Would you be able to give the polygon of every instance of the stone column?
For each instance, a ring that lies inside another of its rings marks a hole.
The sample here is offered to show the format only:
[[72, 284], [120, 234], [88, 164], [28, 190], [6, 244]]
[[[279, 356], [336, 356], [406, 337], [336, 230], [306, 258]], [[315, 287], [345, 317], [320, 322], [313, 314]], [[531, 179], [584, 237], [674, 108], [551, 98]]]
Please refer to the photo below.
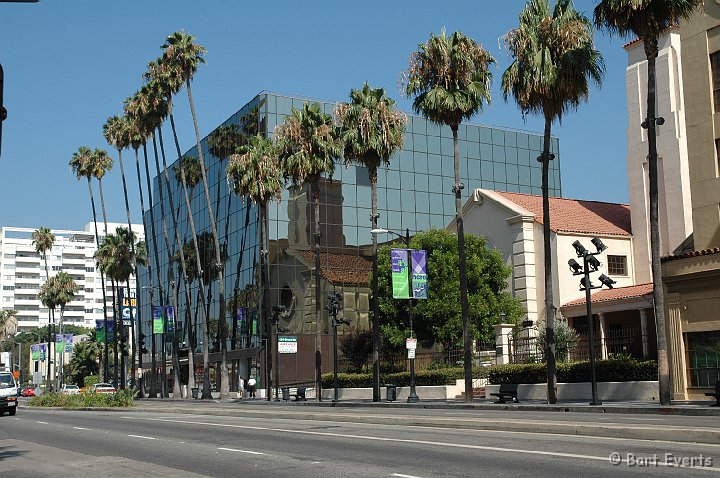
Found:
[[599, 334], [601, 354], [601, 359], [605, 360], [608, 359], [608, 352], [606, 335], [607, 325], [606, 325], [604, 313], [597, 313], [599, 321]]
[[687, 387], [685, 353], [684, 344], [682, 334], [681, 313], [680, 294], [676, 293], [666, 294], [666, 327], [667, 333], [668, 355], [670, 370], [671, 391], [673, 400], [687, 400]]
[[513, 328], [513, 324], [502, 323], [494, 325], [493, 326], [496, 335], [496, 364], [506, 364], [510, 363], [510, 341], [508, 336]]
[[649, 354], [648, 349], [649, 348], [648, 343], [647, 317], [647, 309], [639, 309], [641, 329], [642, 347], [643, 354], [643, 358], [647, 358]]

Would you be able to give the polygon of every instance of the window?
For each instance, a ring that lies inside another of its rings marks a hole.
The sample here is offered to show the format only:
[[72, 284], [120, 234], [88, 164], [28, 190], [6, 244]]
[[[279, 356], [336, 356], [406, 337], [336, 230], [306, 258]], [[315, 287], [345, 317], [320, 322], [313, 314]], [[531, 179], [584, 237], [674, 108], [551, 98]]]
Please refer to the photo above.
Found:
[[712, 78], [713, 99], [714, 107], [714, 112], [716, 113], [720, 112], [720, 51], [710, 54], [710, 63]]
[[7, 290], [7, 291], [16, 289], [14, 287], [14, 286], [9, 285], [5, 285], [4, 287], [3, 285], [3, 290]]
[[607, 270], [609, 275], [622, 276], [627, 276], [627, 260], [626, 256], [607, 255]]
[[712, 331], [708, 332], [686, 333], [687, 353], [687, 359], [688, 374], [691, 386], [712, 387], [716, 382], [720, 380], [720, 331]]
[[88, 272], [94, 272], [95, 270], [95, 268], [93, 267], [85, 267], [85, 271]]

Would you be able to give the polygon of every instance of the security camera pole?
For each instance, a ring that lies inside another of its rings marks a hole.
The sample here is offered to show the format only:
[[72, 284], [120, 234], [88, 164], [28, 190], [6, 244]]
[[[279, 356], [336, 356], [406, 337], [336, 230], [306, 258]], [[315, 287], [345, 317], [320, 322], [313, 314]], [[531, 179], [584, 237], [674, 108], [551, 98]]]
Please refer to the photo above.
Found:
[[[589, 347], [591, 376], [592, 400], [589, 405], [602, 405], [602, 403], [597, 397], [597, 384], [595, 359], [594, 328], [592, 317], [591, 290], [601, 288], [602, 286], [593, 286], [590, 280], [589, 274], [598, 270], [600, 263], [595, 256], [600, 254], [607, 248], [598, 237], [594, 237], [591, 242], [596, 246], [597, 252], [590, 252], [577, 240], [572, 244], [576, 251], [577, 256], [583, 258], [583, 265], [582, 269], [575, 259], [570, 259], [568, 262], [573, 275], [583, 275], [580, 284], [580, 290], [585, 290], [588, 329]], [[598, 279], [611, 290], [615, 281], [603, 274]]]

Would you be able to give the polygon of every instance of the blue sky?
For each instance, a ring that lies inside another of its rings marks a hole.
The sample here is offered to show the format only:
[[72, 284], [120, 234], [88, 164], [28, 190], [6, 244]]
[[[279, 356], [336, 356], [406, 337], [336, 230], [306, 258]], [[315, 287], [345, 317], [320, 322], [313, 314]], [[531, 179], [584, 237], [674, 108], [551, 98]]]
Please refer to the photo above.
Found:
[[[180, 29], [196, 36], [199, 43], [207, 48], [206, 64], [200, 67], [192, 84], [201, 135], [205, 135], [262, 90], [330, 100], [345, 101], [351, 88], [360, 88], [365, 81], [376, 87], [384, 87], [404, 111], [411, 112], [410, 101], [402, 96], [397, 83], [412, 51], [432, 33], [461, 31], [484, 45], [496, 58], [491, 105], [470, 122], [541, 132], [543, 125], [541, 117], [523, 118], [513, 102], [505, 103], [500, 92], [500, 76], [511, 61], [498, 39], [516, 24], [523, 0], [442, 2], [421, 0], [309, 1], [244, 2], [235, 0], [42, 0], [36, 4], [0, 3], [0, 59], [5, 71], [4, 103], [9, 113], [4, 125], [0, 161], [0, 226], [80, 228], [91, 219], [86, 183], [75, 180], [67, 164], [79, 146], [101, 147], [116, 155], [102, 137], [102, 127], [108, 117], [122, 112], [122, 101], [140, 88], [147, 63], [160, 55], [160, 47], [167, 35]], [[552, 128], [559, 138], [564, 197], [627, 203], [625, 64], [624, 41], [598, 32], [595, 40], [608, 66], [602, 87], [591, 92], [589, 101]], [[109, 221], [126, 220], [118, 167], [104, 180]], [[176, 117], [183, 151], [194, 145], [194, 135], [185, 94], [176, 101]], [[591, 16], [595, 0], [576, 0], [576, 8]], [[140, 222], [135, 182], [131, 186], [134, 221]]]

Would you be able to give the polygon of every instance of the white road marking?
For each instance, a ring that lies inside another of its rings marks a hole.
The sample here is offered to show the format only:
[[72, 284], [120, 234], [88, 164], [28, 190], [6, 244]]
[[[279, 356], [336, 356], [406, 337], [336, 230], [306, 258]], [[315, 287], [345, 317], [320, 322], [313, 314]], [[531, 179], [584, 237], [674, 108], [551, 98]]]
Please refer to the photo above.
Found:
[[48, 424], [47, 422], [41, 421], [36, 421], [36, 423], [43, 424]]
[[648, 421], [664, 421], [664, 419], [660, 418], [638, 418], [628, 417], [624, 417], [625, 420], [629, 420]]
[[234, 452], [250, 454], [255, 455], [266, 455], [263, 453], [254, 451], [244, 450], [234, 449], [230, 448], [218, 447], [218, 450], [230, 451]]
[[151, 437], [136, 435], [129, 434], [128, 437], [141, 438], [141, 439], [156, 440], [156, 439], [157, 438]]
[[82, 430], [89, 430], [88, 428], [73, 426], [73, 429]]
[[414, 475], [411, 475], [396, 473], [394, 473], [389, 476], [391, 476], [403, 478], [422, 478]]

